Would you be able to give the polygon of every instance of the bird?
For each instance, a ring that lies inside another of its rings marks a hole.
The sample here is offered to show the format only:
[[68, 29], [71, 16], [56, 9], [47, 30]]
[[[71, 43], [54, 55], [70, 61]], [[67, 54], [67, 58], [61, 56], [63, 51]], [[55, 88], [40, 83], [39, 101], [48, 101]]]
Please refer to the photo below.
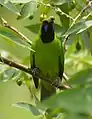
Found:
[[[54, 24], [55, 19], [54, 16], [50, 16], [50, 17], [44, 19], [41, 24], [40, 30], [36, 39], [32, 41], [32, 47], [31, 45], [32, 49], [36, 52], [32, 52], [31, 65], [31, 69], [34, 70], [36, 68], [38, 68], [46, 77], [53, 82], [57, 79], [59, 78], [62, 82], [62, 78], [64, 70], [64, 54], [63, 50], [62, 41], [58, 38], [57, 37], [55, 31], [55, 22]], [[52, 85], [48, 82], [44, 80], [41, 80], [40, 83], [41, 83], [40, 86], [41, 84], [40, 95], [41, 95], [40, 98], [41, 101], [48, 99], [49, 97], [56, 93], [56, 87]], [[33, 79], [35, 86], [35, 88], [38, 88], [39, 84], [39, 78], [34, 76], [33, 75]]]

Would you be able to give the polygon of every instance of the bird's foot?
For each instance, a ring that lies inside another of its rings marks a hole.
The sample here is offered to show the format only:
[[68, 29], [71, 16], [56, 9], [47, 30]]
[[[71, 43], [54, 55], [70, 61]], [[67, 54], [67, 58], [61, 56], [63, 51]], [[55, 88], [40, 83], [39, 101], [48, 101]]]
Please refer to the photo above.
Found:
[[39, 67], [38, 69], [37, 67], [33, 69], [32, 72], [33, 76], [38, 76], [36, 75], [40, 73]]
[[52, 86], [53, 85], [57, 87], [59, 87], [61, 83], [61, 79], [58, 77], [52, 82]]

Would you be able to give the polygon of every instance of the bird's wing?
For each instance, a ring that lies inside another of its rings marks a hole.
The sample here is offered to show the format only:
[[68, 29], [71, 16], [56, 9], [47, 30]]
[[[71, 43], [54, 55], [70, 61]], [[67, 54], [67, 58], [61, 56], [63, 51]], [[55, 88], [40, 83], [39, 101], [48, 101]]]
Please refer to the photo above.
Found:
[[[32, 69], [36, 68], [35, 61], [35, 54], [33, 52], [32, 56], [31, 69], [34, 70]], [[39, 83], [39, 79], [38, 78], [33, 76], [33, 80], [36, 88], [38, 88]]]
[[61, 47], [59, 59], [59, 76], [62, 81], [62, 78], [64, 70], [64, 53], [62, 44], [62, 40], [61, 43]]
[[61, 56], [59, 56], [59, 76], [62, 81], [62, 78], [64, 69], [64, 67], [61, 61]]

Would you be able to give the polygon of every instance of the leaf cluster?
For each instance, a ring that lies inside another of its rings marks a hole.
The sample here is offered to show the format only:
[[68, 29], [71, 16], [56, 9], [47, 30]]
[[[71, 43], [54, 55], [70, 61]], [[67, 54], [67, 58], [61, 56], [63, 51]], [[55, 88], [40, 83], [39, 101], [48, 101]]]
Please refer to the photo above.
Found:
[[[91, 119], [92, 117], [91, 111], [92, 109], [92, 54], [92, 1], [90, 0], [35, 0], [0, 0], [1, 7], [7, 8], [10, 11], [17, 15], [17, 20], [25, 20], [29, 19], [31, 21], [30, 22], [35, 20], [36, 21], [32, 24], [26, 25], [25, 28], [36, 35], [38, 34], [38, 28], [39, 30], [41, 24], [40, 19], [40, 15], [43, 14], [48, 15], [46, 16], [54, 15], [56, 19], [55, 20], [55, 31], [58, 37], [62, 40], [65, 50], [65, 73], [69, 76], [69, 80], [67, 82], [63, 82], [72, 86], [72, 89], [61, 91], [60, 91], [55, 95], [54, 95], [47, 100], [41, 103], [34, 94], [34, 93], [38, 93], [34, 88], [32, 82], [29, 78], [30, 76], [27, 74], [17, 69], [13, 69], [1, 63], [0, 66], [0, 81], [3, 82], [10, 80], [15, 80], [19, 86], [25, 84], [28, 88], [32, 94], [36, 103], [35, 105], [30, 104], [25, 102], [19, 102], [15, 105], [26, 109], [31, 112], [36, 116], [40, 115], [42, 119], [43, 118], [50, 119], [54, 118], [59, 119]], [[0, 21], [0, 38], [1, 38], [6, 41], [2, 41], [5, 47], [9, 46], [4, 53], [1, 49], [1, 56], [3, 55], [8, 58], [15, 59], [19, 62], [28, 66], [28, 64], [30, 57], [28, 54], [32, 51], [31, 46], [32, 43], [30, 39], [29, 39], [12, 26], [7, 23], [1, 16]], [[9, 49], [15, 46], [17, 50], [13, 51]], [[23, 51], [23, 53], [20, 52]]]

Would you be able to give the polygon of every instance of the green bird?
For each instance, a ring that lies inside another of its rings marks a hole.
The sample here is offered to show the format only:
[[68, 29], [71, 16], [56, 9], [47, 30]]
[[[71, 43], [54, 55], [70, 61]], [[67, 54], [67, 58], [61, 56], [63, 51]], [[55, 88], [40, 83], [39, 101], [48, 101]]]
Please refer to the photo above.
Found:
[[[51, 16], [48, 18], [43, 20], [41, 26], [39, 35], [37, 39], [33, 41], [32, 47], [35, 52], [32, 53], [32, 60], [31, 67], [32, 69], [37, 68], [39, 68], [42, 73], [46, 76], [49, 77], [47, 78], [53, 82], [51, 83], [55, 82], [56, 78], [57, 79], [58, 76], [62, 81], [62, 79], [64, 68], [64, 56], [62, 44], [62, 41], [56, 37], [54, 25], [54, 18], [55, 17]], [[46, 81], [42, 80], [41, 81], [41, 100], [45, 100], [46, 99], [55, 93], [56, 93], [56, 88], [52, 85]], [[38, 78], [34, 77], [33, 76], [34, 83], [36, 88], [38, 88], [39, 80]]]

